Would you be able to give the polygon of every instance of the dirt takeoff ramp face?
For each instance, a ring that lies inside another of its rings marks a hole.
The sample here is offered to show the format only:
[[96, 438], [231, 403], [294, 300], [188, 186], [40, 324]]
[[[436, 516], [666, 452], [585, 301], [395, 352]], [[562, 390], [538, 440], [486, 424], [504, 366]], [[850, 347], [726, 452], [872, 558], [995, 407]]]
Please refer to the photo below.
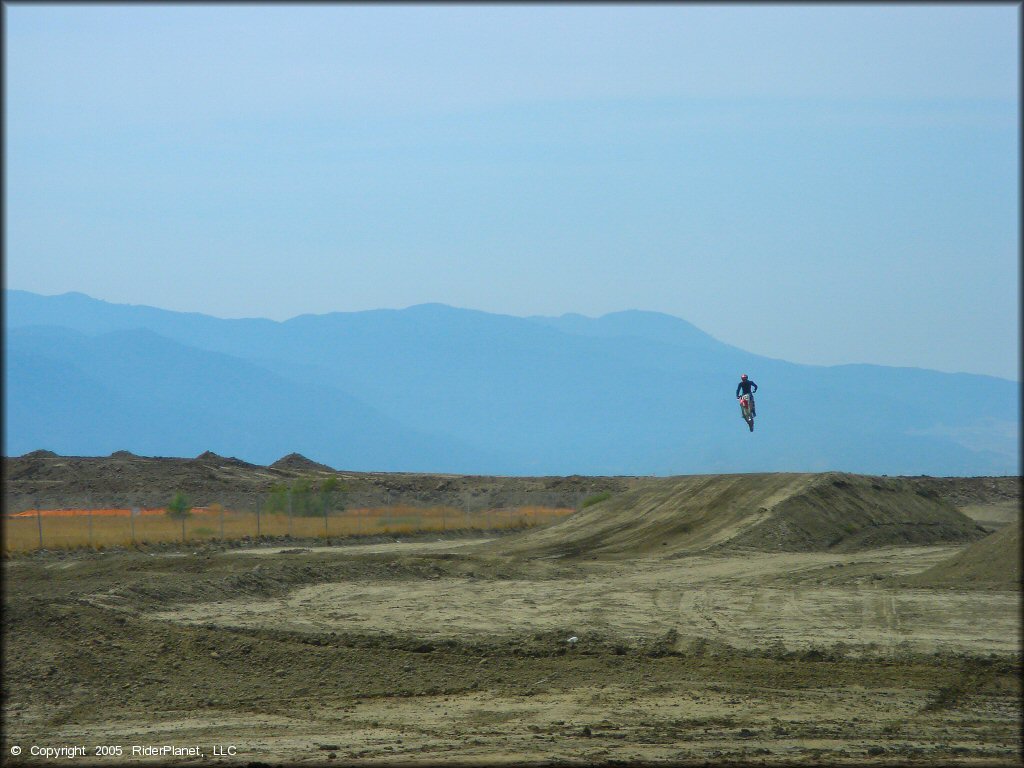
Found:
[[974, 587], [990, 589], [1000, 588], [1009, 589], [1019, 589], [1021, 585], [1021, 575], [1020, 522], [1018, 521], [974, 543], [951, 557], [920, 573], [907, 577], [904, 581], [909, 586], [926, 586], [967, 588]]
[[836, 473], [812, 474], [769, 473], [757, 474], [687, 476], [648, 480], [631, 490], [597, 504], [553, 526], [486, 545], [512, 556], [613, 559], [640, 556], [679, 556], [694, 552], [751, 550], [784, 552], [853, 551], [896, 545], [972, 542], [987, 532], [948, 503], [902, 479], [873, 477]]

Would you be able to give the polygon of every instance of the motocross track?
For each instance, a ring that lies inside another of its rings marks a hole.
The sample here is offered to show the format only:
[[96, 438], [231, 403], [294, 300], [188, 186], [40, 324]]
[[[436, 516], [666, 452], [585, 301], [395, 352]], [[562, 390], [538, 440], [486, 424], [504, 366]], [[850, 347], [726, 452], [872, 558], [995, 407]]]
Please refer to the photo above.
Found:
[[[194, 764], [720, 764], [1021, 764], [1020, 478], [884, 478], [828, 473], [594, 479], [418, 477], [431, 493], [575, 493], [604, 485], [613, 495], [546, 528], [505, 535], [421, 536], [395, 540], [231, 544], [18, 556], [4, 561], [4, 754], [9, 763], [54, 763], [28, 754], [29, 746], [140, 745], [198, 746], [205, 756]], [[73, 480], [55, 475], [54, 457], [36, 457], [56, 497], [73, 489]], [[91, 762], [188, 763], [188, 758], [130, 757], [91, 758]], [[410, 484], [410, 476], [379, 475], [376, 481]], [[86, 493], [94, 500], [111, 491], [95, 483]]]

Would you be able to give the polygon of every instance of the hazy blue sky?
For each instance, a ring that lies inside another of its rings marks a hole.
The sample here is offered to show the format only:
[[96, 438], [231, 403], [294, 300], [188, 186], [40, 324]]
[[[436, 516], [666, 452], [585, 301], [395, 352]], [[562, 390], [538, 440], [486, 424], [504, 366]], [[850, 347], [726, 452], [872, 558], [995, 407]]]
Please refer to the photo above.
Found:
[[872, 362], [1019, 377], [1019, 6], [1015, 5], [336, 5], [6, 5], [6, 286], [48, 294], [77, 290], [102, 299], [233, 317], [275, 317], [437, 302], [515, 315], [599, 314], [632, 308], [661, 311], [687, 319], [718, 338], [757, 353], [804, 363]]

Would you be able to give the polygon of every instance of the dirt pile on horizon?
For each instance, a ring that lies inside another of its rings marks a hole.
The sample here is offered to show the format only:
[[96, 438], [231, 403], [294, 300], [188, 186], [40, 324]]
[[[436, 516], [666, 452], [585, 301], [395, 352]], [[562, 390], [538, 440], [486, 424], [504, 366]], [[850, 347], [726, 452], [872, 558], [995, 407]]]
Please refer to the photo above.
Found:
[[491, 545], [511, 554], [532, 557], [629, 557], [639, 555], [682, 556], [691, 552], [727, 550], [846, 552], [897, 545], [973, 542], [989, 532], [931, 491], [901, 479], [834, 473], [766, 473], [762, 474], [685, 476], [653, 480], [591, 507], [546, 529], [527, 532]]
[[902, 581], [908, 586], [948, 586], [963, 588], [968, 586], [1014, 588], [1019, 588], [1021, 584], [1021, 567], [1020, 522], [1007, 526], [974, 543], [955, 555], [920, 573], [907, 577]]
[[269, 465], [272, 468], [300, 472], [335, 472], [334, 468], [312, 460], [298, 453], [292, 453], [281, 458]]
[[300, 477], [317, 481], [334, 476], [346, 487], [345, 503], [348, 508], [405, 505], [428, 507], [444, 505], [472, 511], [527, 506], [574, 508], [581, 500], [600, 492], [618, 493], [638, 482], [637, 478], [576, 476], [556, 477], [465, 476], [406, 472], [356, 472], [335, 470], [293, 453], [265, 467], [207, 451], [194, 458], [144, 457], [121, 451], [107, 457], [60, 456], [48, 451], [37, 451], [18, 457], [3, 459], [5, 509], [14, 512], [27, 509], [163, 507], [181, 490], [195, 507], [218, 503], [229, 509], [250, 510], [278, 484], [291, 484]]

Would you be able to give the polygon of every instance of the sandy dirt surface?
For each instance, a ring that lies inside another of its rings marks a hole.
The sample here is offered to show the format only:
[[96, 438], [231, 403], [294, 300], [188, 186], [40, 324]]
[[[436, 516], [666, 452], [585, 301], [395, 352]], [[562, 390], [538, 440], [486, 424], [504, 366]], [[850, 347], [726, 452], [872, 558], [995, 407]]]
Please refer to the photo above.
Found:
[[[885, 584], [893, 576], [921, 571], [957, 553], [958, 547], [883, 548], [853, 555], [806, 553], [780, 555], [704, 556], [672, 560], [633, 560], [626, 567], [618, 563], [582, 563], [569, 578], [510, 578], [495, 582], [462, 575], [407, 582], [372, 583], [345, 581], [304, 586], [275, 599], [256, 598], [196, 603], [151, 615], [160, 620], [249, 629], [272, 629], [322, 633], [358, 631], [381, 635], [402, 630], [431, 641], [458, 640], [473, 636], [514, 638], [535, 631], [579, 637], [583, 648], [591, 637], [615, 638], [629, 644], [674, 633], [673, 650], [683, 651], [706, 638], [744, 649], [771, 647], [799, 650], [842, 643], [850, 655], [901, 649], [924, 652], [1014, 653], [1021, 645], [1018, 595], [1006, 592], [980, 594], [903, 588]], [[403, 556], [403, 550], [423, 552], [425, 545], [399, 545], [353, 548], [353, 556], [361, 551]], [[434, 542], [429, 551], [444, 551]]]
[[457, 548], [480, 544], [491, 540], [487, 538], [472, 538], [457, 540], [442, 538], [430, 541], [417, 540], [416, 536], [410, 541], [403, 542], [399, 540], [386, 543], [365, 544], [291, 546], [263, 546], [229, 550], [223, 554], [263, 557], [290, 554], [356, 555], [380, 553], [407, 554], [433, 551], [439, 553], [449, 552]]
[[[4, 560], [4, 728], [1, 748], [9, 763], [310, 765], [417, 764], [738, 764], [1020, 765], [1021, 680], [1020, 583], [989, 567], [980, 581], [948, 584], [921, 577], [952, 563], [1016, 556], [972, 521], [917, 487], [849, 477], [733, 477], [662, 483], [639, 504], [617, 497], [592, 509], [544, 529], [494, 537], [424, 538], [329, 547], [297, 542], [247, 550], [211, 545], [188, 549], [36, 554]], [[29, 748], [86, 746], [88, 756], [72, 760], [32, 756]], [[196, 748], [203, 757], [132, 753], [132, 747]], [[849, 522], [838, 539], [830, 514], [839, 507]], [[583, 546], [589, 531], [606, 524], [600, 547]], [[121, 746], [120, 759], [93, 755], [99, 745]], [[762, 549], [750, 546], [751, 530], [765, 532]]]
[[1009, 501], [990, 504], [973, 504], [959, 507], [961, 512], [982, 524], [994, 528], [1002, 527], [1014, 523], [1020, 525], [1021, 515], [1021, 508], [1018, 502]]

